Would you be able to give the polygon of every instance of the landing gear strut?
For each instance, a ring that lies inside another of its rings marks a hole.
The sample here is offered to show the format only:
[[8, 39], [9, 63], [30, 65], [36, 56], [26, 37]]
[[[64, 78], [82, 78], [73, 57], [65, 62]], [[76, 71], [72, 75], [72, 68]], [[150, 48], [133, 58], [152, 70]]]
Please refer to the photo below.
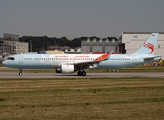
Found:
[[79, 70], [77, 74], [79, 75], [77, 76], [86, 76], [86, 72], [85, 71], [81, 71]]
[[22, 76], [23, 75], [22, 70], [23, 69], [20, 69], [19, 76]]

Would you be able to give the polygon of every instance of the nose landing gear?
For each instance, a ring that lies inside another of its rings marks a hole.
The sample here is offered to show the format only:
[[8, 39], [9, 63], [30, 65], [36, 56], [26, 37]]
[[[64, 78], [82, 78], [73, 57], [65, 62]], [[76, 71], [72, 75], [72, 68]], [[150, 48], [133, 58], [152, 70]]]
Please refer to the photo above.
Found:
[[22, 76], [23, 75], [22, 70], [23, 69], [20, 69], [19, 76]]

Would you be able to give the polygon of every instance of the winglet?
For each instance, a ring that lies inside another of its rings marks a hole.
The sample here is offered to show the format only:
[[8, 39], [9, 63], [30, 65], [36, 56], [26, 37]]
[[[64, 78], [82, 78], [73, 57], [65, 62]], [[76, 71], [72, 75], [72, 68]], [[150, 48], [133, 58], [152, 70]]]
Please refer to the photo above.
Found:
[[99, 61], [108, 60], [111, 55], [113, 52], [112, 50], [110, 54], [104, 54], [94, 60], [95, 61]]
[[113, 52], [112, 50], [110, 53], [104, 60], [109, 60], [110, 57]]

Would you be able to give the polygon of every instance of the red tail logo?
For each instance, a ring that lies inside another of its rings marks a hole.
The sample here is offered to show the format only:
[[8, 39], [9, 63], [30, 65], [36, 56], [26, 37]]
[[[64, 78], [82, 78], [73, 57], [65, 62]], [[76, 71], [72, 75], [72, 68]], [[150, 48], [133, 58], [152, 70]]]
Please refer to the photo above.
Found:
[[154, 49], [154, 45], [150, 43], [146, 43], [148, 44], [144, 43], [143, 47], [147, 48], [152, 50], [149, 54], [153, 53]]

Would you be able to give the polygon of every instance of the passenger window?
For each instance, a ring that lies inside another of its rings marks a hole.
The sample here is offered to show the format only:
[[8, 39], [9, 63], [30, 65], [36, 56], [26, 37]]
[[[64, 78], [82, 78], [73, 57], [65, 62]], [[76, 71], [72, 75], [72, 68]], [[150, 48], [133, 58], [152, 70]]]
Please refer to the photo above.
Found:
[[8, 60], [14, 60], [14, 57], [8, 57], [7, 61]]

